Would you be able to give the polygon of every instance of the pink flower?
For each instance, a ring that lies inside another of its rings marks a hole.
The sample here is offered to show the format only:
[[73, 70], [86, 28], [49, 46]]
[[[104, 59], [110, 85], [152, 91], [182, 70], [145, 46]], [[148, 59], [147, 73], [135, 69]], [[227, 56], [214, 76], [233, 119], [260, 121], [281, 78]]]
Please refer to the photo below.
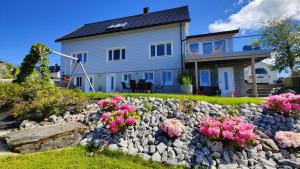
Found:
[[107, 113], [103, 113], [101, 117], [101, 121], [104, 122], [111, 116], [111, 113], [105, 112]]
[[115, 120], [117, 124], [123, 124], [125, 120], [124, 119], [123, 117], [119, 117]]
[[117, 134], [119, 130], [118, 127], [112, 127], [114, 128], [110, 128], [110, 132], [113, 134]]
[[167, 133], [170, 138], [176, 137], [180, 137], [183, 133], [184, 131], [184, 127], [183, 125], [179, 120], [175, 119], [166, 119], [162, 125], [161, 124], [160, 128], [163, 132]]
[[124, 115], [125, 113], [125, 111], [123, 110], [118, 110], [117, 113], [119, 115]]
[[111, 128], [116, 128], [117, 126], [117, 124], [115, 120], [113, 120], [109, 122], [110, 129]]
[[222, 136], [227, 139], [232, 140], [234, 140], [234, 137], [232, 132], [226, 130], [222, 132]]
[[123, 101], [125, 99], [123, 97], [119, 96], [114, 96], [113, 99], [114, 100], [117, 102]]
[[127, 124], [130, 126], [134, 125], [136, 122], [136, 121], [135, 117], [129, 117], [127, 120]]

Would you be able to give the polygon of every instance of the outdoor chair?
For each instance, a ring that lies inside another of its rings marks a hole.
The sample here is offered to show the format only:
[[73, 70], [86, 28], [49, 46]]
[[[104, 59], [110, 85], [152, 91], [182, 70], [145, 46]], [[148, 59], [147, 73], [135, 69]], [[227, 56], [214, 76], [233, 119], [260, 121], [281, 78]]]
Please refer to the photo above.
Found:
[[146, 92], [148, 93], [152, 93], [152, 89], [153, 83], [151, 82], [147, 82], [146, 85]]
[[134, 80], [130, 80], [130, 90], [131, 92], [135, 92], [136, 90], [136, 81]]
[[137, 85], [137, 90], [142, 93], [145, 92], [146, 92], [146, 83], [144, 79], [140, 79]]
[[121, 82], [122, 86], [122, 92], [128, 92], [130, 90], [130, 86], [127, 86], [125, 82]]
[[155, 88], [155, 92], [158, 90], [162, 90], [160, 91], [164, 92], [164, 88], [165, 84], [166, 81], [164, 81], [162, 85], [157, 85]]

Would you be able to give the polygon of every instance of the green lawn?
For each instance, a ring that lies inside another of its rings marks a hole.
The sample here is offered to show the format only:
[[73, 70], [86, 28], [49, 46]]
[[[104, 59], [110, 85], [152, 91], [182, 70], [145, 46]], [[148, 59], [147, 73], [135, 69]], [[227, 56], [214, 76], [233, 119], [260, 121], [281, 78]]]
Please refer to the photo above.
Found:
[[102, 153], [96, 153], [92, 156], [82, 147], [73, 147], [71, 148], [67, 148], [51, 151], [39, 153], [26, 154], [15, 156], [0, 157], [0, 168], [7, 169], [97, 169], [95, 168], [104, 169], [155, 169], [180, 168], [173, 166], [169, 166], [159, 163], [149, 161], [145, 161], [140, 158], [136, 156], [127, 155], [123, 153], [109, 150], [106, 150]]
[[206, 102], [219, 104], [226, 105], [238, 105], [242, 104], [251, 103], [259, 104], [265, 99], [261, 98], [256, 98], [236, 97], [223, 97], [213, 96], [193, 95], [171, 94], [153, 93], [150, 94], [146, 93], [98, 93], [97, 93], [85, 93], [86, 96], [92, 99], [101, 99], [114, 96], [115, 95], [127, 96], [132, 97], [136, 97], [145, 96], [149, 97], [168, 98], [174, 98], [179, 99], [183, 98], [188, 99], [199, 101], [206, 101]]

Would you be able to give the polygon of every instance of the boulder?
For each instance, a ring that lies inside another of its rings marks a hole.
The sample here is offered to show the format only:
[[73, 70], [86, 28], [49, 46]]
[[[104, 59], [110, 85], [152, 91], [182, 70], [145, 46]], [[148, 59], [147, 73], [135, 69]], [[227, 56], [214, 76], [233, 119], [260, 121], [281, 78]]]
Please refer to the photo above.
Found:
[[2, 138], [6, 143], [11, 151], [21, 153], [26, 153], [42, 151], [51, 150], [68, 146], [71, 146], [79, 144], [81, 139], [84, 132], [87, 128], [83, 124], [74, 122], [68, 122], [70, 123], [59, 124], [39, 127], [26, 129], [12, 132], [2, 137]]

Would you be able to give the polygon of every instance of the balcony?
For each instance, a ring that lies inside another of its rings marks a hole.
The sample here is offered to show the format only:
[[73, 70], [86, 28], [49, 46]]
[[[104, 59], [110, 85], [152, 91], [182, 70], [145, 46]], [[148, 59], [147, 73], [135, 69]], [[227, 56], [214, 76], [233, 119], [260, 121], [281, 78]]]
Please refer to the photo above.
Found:
[[191, 39], [188, 40], [185, 47], [185, 63], [192, 62], [196, 62], [217, 61], [225, 60], [244, 59], [249, 59], [253, 57], [262, 59], [270, 57], [270, 51], [267, 47], [262, 46], [258, 40], [261, 37], [257, 36], [241, 36], [239, 37], [235, 37], [223, 39], [218, 39], [207, 41], [198, 41]]

